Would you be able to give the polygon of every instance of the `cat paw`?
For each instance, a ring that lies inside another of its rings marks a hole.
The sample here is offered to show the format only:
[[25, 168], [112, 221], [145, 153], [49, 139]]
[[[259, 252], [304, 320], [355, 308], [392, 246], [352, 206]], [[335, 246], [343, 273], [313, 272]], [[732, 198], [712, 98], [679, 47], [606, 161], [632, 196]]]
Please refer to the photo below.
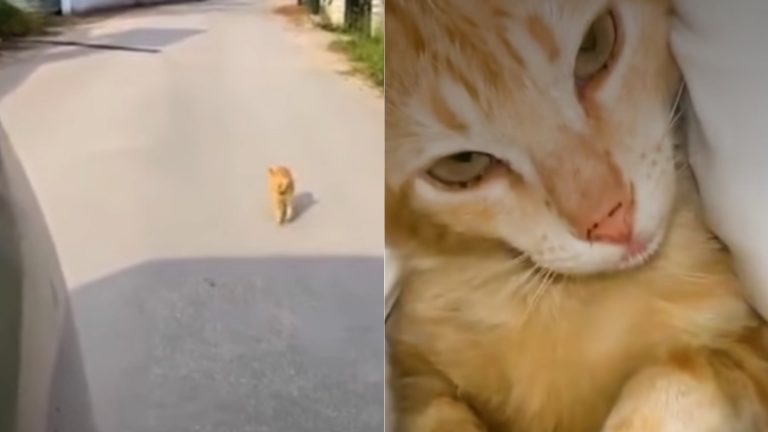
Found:
[[428, 408], [417, 416], [406, 416], [398, 415], [396, 430], [399, 432], [487, 432], [488, 430], [466, 405], [458, 401], [448, 398], [440, 398], [433, 401]]
[[276, 211], [274, 216], [275, 220], [278, 225], [284, 225], [287, 219], [286, 215], [286, 211], [282, 210], [277, 210], [279, 211]]
[[716, 383], [705, 374], [690, 373], [670, 367], [656, 367], [641, 372], [627, 383], [601, 432], [714, 432], [749, 431], [736, 426], [738, 422]]

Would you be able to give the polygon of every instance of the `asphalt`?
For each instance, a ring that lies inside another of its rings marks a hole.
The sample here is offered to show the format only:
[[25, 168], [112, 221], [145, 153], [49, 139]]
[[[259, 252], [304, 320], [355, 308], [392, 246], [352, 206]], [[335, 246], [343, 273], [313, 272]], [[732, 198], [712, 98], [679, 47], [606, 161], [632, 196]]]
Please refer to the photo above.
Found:
[[[383, 427], [383, 139], [383, 103], [376, 93], [339, 71], [339, 63], [324, 52], [325, 36], [297, 28], [271, 12], [274, 2], [223, 0], [140, 9], [87, 20], [57, 36], [57, 40], [135, 49], [129, 50], [40, 44], [4, 54], [0, 60], [0, 117], [36, 191], [52, 233], [70, 291], [76, 331], [98, 432], [380, 431]], [[289, 226], [276, 227], [270, 218], [266, 189], [266, 167], [273, 163], [289, 164], [297, 174], [299, 217]], [[78, 431], [76, 413], [58, 413], [60, 431]], [[56, 386], [67, 386], [67, 377], [58, 376]]]

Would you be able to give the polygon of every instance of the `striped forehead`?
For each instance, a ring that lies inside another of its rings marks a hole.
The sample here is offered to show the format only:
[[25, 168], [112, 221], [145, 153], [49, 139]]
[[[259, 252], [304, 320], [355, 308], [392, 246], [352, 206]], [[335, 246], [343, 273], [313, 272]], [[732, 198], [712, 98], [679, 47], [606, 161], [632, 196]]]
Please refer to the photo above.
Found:
[[[503, 30], [498, 36], [514, 46], [523, 62], [524, 72], [540, 77], [548, 71], [570, 71], [583, 36], [592, 21], [607, 5], [606, 0], [562, 0], [560, 1], [506, 1], [500, 3], [510, 8], [500, 29]], [[552, 68], [553, 65], [565, 66], [561, 68]]]
[[[432, 4], [432, 10], [421, 12], [431, 16], [431, 22], [413, 23], [402, 29], [410, 33], [409, 40], [416, 41], [417, 49], [434, 67], [444, 71], [453, 72], [460, 81], [465, 81], [455, 69], [471, 69], [492, 87], [504, 87], [500, 81], [523, 74], [536, 81], [549, 81], [553, 79], [561, 79], [572, 71], [572, 66], [582, 38], [591, 22], [607, 5], [606, 0], [506, 1], [445, 0], [434, 2], [423, 0], [422, 8]], [[393, 7], [395, 15], [401, 5]], [[467, 88], [472, 92], [472, 84]]]

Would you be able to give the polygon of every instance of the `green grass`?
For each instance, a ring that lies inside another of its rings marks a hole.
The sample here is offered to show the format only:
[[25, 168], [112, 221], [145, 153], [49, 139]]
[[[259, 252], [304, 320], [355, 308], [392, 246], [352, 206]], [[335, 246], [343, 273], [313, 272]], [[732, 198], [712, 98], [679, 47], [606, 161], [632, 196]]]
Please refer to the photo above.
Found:
[[353, 32], [344, 33], [341, 37], [332, 43], [332, 48], [337, 49], [347, 54], [350, 59], [357, 67], [359, 72], [371, 79], [371, 81], [379, 87], [383, 87], [384, 83], [384, 40], [382, 31], [377, 31], [371, 36]]
[[0, 0], [0, 39], [4, 39], [27, 36], [41, 32], [44, 26], [44, 21], [43, 17], [30, 13], [24, 11], [12, 5], [4, 0]]

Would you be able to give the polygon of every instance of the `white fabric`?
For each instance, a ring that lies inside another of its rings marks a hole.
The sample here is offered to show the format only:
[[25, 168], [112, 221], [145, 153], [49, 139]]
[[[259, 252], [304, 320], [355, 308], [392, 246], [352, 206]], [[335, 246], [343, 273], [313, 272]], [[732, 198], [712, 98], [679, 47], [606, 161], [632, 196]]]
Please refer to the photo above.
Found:
[[732, 251], [739, 274], [746, 286], [754, 305], [764, 316], [768, 318], [768, 24], [768, 0], [673, 0], [677, 17], [672, 29], [671, 46], [684, 75], [692, 104], [688, 126], [690, 160], [700, 187], [708, 219], [713, 229]]

